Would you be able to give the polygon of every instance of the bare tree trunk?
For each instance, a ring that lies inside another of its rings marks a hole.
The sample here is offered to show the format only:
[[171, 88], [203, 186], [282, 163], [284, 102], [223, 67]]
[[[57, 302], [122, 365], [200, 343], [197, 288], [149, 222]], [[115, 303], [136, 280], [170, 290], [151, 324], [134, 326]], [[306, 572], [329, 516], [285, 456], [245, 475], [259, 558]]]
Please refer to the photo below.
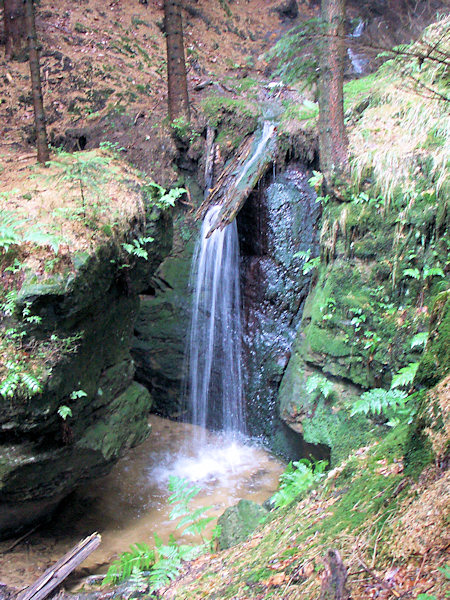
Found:
[[168, 97], [169, 119], [172, 121], [178, 118], [183, 118], [188, 122], [190, 119], [190, 114], [186, 72], [183, 35], [181, 9], [181, 0], [164, 0], [164, 27], [166, 36], [167, 54], [168, 90]]
[[23, 0], [3, 0], [4, 9], [3, 13], [4, 21], [5, 43], [5, 55], [8, 60], [25, 56], [26, 46], [26, 25], [24, 5]]
[[38, 162], [43, 163], [49, 161], [49, 152], [47, 139], [45, 114], [44, 110], [40, 72], [39, 53], [35, 24], [34, 7], [33, 0], [25, 0], [26, 18], [29, 47], [29, 61], [31, 77], [33, 102], [34, 108], [36, 133], [37, 155]]
[[325, 178], [326, 183], [330, 184], [342, 175], [347, 164], [347, 149], [348, 143], [344, 123], [343, 98], [343, 77], [345, 54], [345, 34], [344, 30], [345, 10], [345, 0], [321, 0], [321, 14], [323, 26], [323, 39], [321, 51], [320, 66], [319, 101], [319, 134], [320, 166]]
[[324, 559], [325, 569], [322, 580], [321, 591], [319, 600], [350, 600], [350, 594], [346, 587], [347, 575], [347, 570], [343, 563], [338, 551], [333, 549], [328, 549], [327, 553]]

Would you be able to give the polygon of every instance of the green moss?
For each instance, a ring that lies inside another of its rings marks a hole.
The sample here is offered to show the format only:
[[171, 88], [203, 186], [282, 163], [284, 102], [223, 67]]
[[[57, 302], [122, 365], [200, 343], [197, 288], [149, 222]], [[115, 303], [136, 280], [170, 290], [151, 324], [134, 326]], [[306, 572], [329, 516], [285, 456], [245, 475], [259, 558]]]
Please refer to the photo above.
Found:
[[430, 388], [446, 376], [450, 371], [450, 291], [445, 291], [438, 296], [434, 304], [430, 320], [430, 333], [426, 348], [418, 369], [415, 382]]
[[237, 148], [244, 136], [254, 132], [256, 130], [261, 112], [257, 103], [249, 100], [235, 99], [224, 97], [211, 96], [202, 101], [202, 108], [209, 124], [218, 129], [217, 142], [225, 153]]
[[341, 410], [336, 411], [332, 404], [321, 398], [314, 408], [312, 416], [302, 421], [305, 442], [317, 444], [325, 444], [331, 448], [331, 465], [337, 465], [348, 456], [352, 449], [364, 446], [375, 438], [375, 431], [368, 419], [359, 415], [350, 417], [347, 411]]

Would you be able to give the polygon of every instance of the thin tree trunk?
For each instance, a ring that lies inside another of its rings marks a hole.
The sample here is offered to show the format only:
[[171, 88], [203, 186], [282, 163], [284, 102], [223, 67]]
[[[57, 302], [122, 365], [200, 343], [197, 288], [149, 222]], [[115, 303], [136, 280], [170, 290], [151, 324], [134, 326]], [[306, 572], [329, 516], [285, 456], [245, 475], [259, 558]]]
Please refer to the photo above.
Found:
[[29, 59], [35, 120], [37, 152], [37, 161], [43, 164], [49, 160], [49, 152], [47, 139], [45, 114], [44, 110], [40, 72], [39, 53], [35, 24], [34, 7], [33, 0], [25, 0], [26, 18], [29, 46]]
[[344, 29], [345, 11], [345, 0], [321, 0], [321, 14], [323, 26], [323, 36], [320, 63], [319, 104], [319, 135], [320, 167], [327, 183], [331, 184], [342, 175], [347, 164], [347, 149], [348, 143], [344, 123], [343, 96], [343, 78], [345, 54], [345, 33]]
[[190, 121], [190, 114], [186, 72], [183, 35], [181, 9], [181, 0], [164, 0], [164, 27], [166, 36], [167, 54], [168, 90], [168, 101], [169, 117], [170, 121], [183, 117], [186, 121]]
[[5, 38], [5, 55], [8, 60], [25, 56], [26, 44], [26, 25], [24, 5], [23, 0], [3, 0], [4, 9], [3, 13]]

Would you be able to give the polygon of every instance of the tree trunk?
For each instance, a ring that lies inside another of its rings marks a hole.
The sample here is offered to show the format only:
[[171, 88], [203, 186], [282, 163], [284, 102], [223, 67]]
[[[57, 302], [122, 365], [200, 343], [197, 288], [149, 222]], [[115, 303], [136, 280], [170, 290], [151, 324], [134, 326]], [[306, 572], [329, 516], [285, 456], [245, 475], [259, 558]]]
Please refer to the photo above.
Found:
[[37, 161], [43, 164], [49, 160], [49, 152], [47, 140], [45, 112], [44, 111], [40, 72], [39, 53], [35, 24], [34, 9], [34, 5], [33, 0], [25, 0], [26, 19], [29, 47], [29, 61], [31, 77], [33, 102], [34, 108], [36, 136], [37, 152]]
[[190, 119], [189, 99], [188, 95], [183, 36], [181, 9], [181, 0], [164, 0], [164, 26], [166, 38], [167, 52], [168, 94], [168, 101], [169, 117], [170, 121], [180, 118], [186, 119], [187, 123]]
[[323, 27], [323, 40], [321, 46], [319, 96], [319, 136], [320, 166], [327, 184], [331, 184], [344, 173], [347, 163], [347, 149], [348, 143], [344, 123], [343, 98], [343, 77], [345, 54], [345, 33], [344, 29], [345, 11], [345, 0], [321, 0], [321, 15]]
[[26, 46], [26, 25], [24, 5], [23, 0], [3, 0], [4, 9], [3, 13], [4, 19], [5, 45], [5, 55], [8, 60], [16, 58], [21, 58], [25, 56]]
[[324, 560], [325, 569], [323, 575], [320, 596], [319, 600], [350, 600], [350, 594], [346, 587], [347, 575], [347, 570], [343, 563], [338, 551], [333, 549], [328, 549], [327, 553]]

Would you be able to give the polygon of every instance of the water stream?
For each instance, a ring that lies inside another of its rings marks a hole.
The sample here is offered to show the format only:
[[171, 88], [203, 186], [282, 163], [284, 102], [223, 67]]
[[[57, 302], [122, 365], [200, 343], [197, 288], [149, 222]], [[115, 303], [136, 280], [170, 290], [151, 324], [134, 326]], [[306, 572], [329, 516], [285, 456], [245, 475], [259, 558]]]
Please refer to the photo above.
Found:
[[[12, 539], [0, 543], [0, 582], [20, 588], [33, 582], [53, 563], [85, 536], [97, 531], [102, 534], [102, 544], [77, 570], [69, 582], [71, 589], [76, 589], [88, 575], [106, 572], [109, 563], [136, 541], [152, 544], [154, 531], [166, 541], [171, 533], [177, 534], [174, 522], [169, 520], [170, 507], [167, 501], [169, 494], [167, 487], [169, 475], [178, 475], [198, 483], [203, 491], [195, 498], [194, 507], [214, 506], [209, 515], [218, 516], [229, 506], [244, 497], [261, 503], [275, 491], [283, 465], [258, 446], [240, 443], [221, 433], [204, 432], [205, 447], [201, 453], [189, 440], [200, 436], [196, 426], [184, 423], [178, 423], [151, 416], [152, 432], [147, 441], [131, 451], [116, 464], [108, 476], [84, 485], [65, 500], [50, 522], [43, 525], [6, 555], [2, 552], [11, 545]], [[191, 543], [194, 538], [189, 538], [186, 543]]]

